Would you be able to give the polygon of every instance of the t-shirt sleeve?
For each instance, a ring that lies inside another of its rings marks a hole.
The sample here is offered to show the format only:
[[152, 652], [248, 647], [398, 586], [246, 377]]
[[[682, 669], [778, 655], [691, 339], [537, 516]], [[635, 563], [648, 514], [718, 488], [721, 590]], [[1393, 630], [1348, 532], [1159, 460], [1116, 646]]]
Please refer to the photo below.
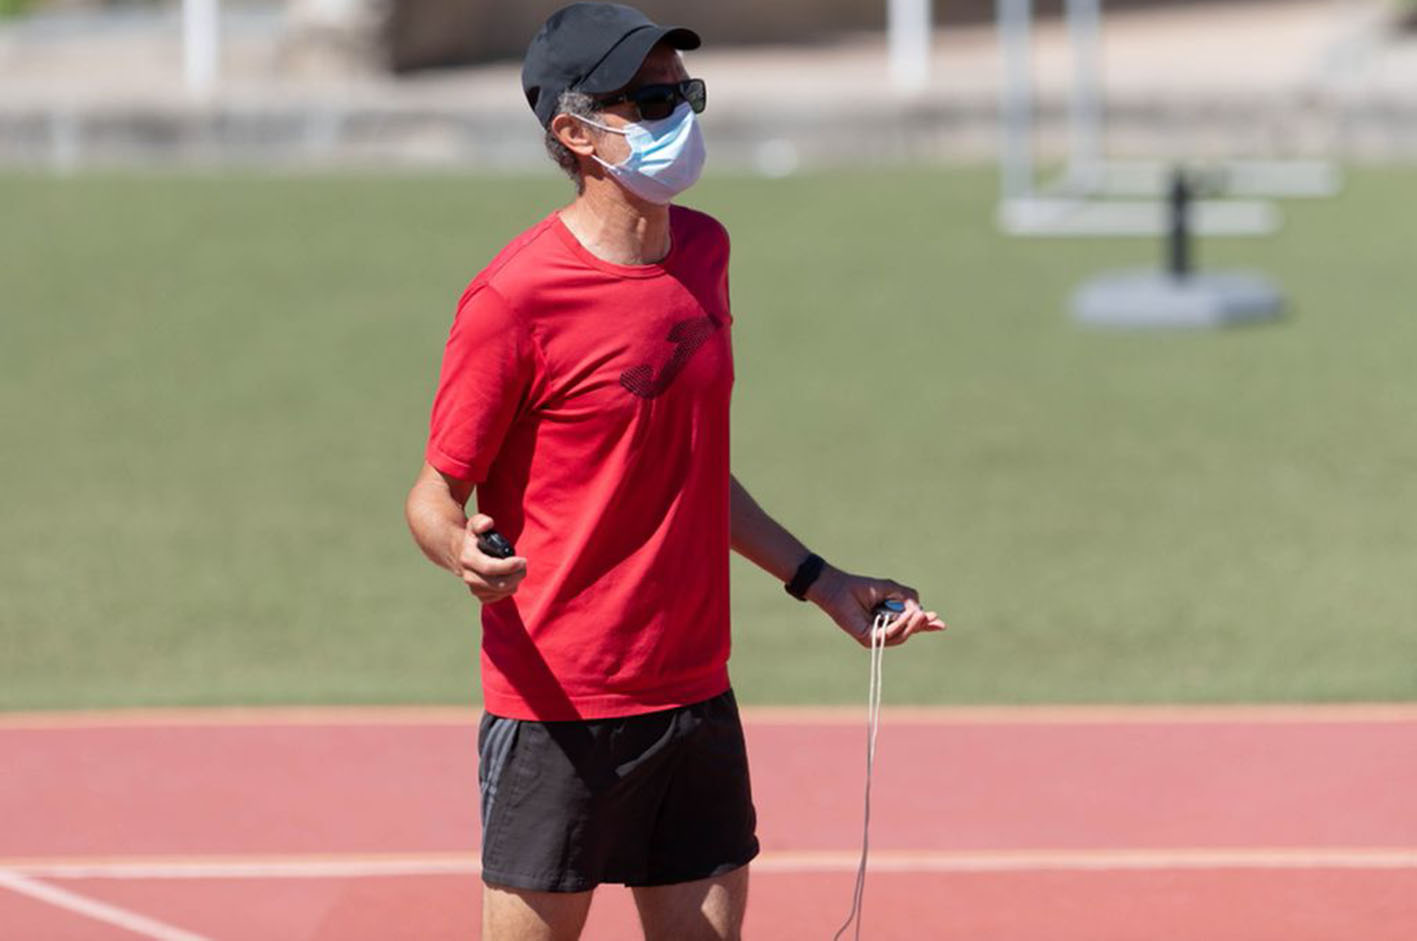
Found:
[[439, 383], [432, 410], [426, 461], [436, 469], [458, 479], [481, 483], [498, 453], [511, 424], [527, 405], [535, 375], [536, 355], [525, 324], [496, 291], [485, 285], [473, 285], [464, 296], [457, 311], [444, 352]]

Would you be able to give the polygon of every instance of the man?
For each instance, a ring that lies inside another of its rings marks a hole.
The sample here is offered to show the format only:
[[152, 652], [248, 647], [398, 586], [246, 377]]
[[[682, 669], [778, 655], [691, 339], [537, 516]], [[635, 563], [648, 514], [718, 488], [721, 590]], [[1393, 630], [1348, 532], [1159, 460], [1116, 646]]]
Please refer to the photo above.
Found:
[[[474, 279], [461, 299], [446, 347], [424, 466], [407, 499], [407, 521], [423, 553], [461, 578], [483, 605], [482, 671], [485, 708], [479, 739], [483, 824], [484, 938], [494, 941], [560, 941], [579, 937], [596, 884], [631, 885], [647, 940], [737, 939], [747, 895], [747, 866], [758, 850], [741, 727], [728, 679], [730, 548], [783, 581], [794, 596], [814, 602], [859, 643], [867, 644], [871, 611], [886, 598], [902, 600], [906, 610], [888, 629], [887, 645], [946, 626], [901, 584], [852, 575], [827, 565], [761, 509], [729, 472], [729, 404], [732, 382], [726, 232], [713, 218], [669, 203], [697, 178], [705, 153], [696, 115], [705, 107], [705, 86], [687, 75], [678, 53], [701, 42], [691, 30], [659, 27], [629, 6], [580, 2], [554, 13], [532, 41], [522, 70], [525, 96], [545, 130], [548, 150], [576, 181], [576, 199], [516, 238]], [[483, 553], [477, 540], [495, 527], [518, 551], [507, 559]], [[480, 513], [464, 516], [474, 488]]]

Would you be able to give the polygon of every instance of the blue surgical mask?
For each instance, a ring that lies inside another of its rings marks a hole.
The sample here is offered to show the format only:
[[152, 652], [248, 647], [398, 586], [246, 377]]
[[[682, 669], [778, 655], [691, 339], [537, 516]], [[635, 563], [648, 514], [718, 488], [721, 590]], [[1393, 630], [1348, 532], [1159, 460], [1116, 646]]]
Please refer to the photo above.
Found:
[[698, 180], [706, 159], [706, 150], [701, 129], [689, 104], [683, 101], [672, 114], [663, 119], [631, 123], [618, 129], [577, 115], [581, 121], [605, 131], [626, 136], [630, 149], [629, 155], [618, 164], [610, 164], [594, 154], [594, 159], [607, 169], [623, 187], [644, 200], [658, 204], [666, 204]]

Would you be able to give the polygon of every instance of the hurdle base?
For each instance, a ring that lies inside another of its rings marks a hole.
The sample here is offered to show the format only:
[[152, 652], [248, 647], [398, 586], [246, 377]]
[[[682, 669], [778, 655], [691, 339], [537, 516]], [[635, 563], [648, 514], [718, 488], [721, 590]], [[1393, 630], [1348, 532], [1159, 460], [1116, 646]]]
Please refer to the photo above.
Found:
[[1073, 294], [1071, 307], [1074, 320], [1089, 326], [1138, 329], [1157, 328], [1209, 328], [1267, 321], [1283, 315], [1284, 300], [1278, 288], [1261, 275], [1247, 272], [1220, 272], [1198, 273], [1178, 278], [1163, 272], [1144, 270], [1106, 273], [1082, 284]]

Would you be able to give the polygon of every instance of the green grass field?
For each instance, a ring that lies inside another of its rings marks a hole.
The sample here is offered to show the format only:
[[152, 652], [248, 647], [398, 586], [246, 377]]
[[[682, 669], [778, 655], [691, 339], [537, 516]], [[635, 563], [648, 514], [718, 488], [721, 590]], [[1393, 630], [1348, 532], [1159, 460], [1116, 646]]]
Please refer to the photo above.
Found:
[[[1073, 327], [1063, 312], [1067, 290], [1099, 269], [1150, 262], [1150, 243], [1007, 241], [991, 229], [992, 176], [980, 171], [921, 171], [705, 181], [689, 201], [726, 221], [735, 239], [735, 471], [768, 508], [833, 562], [915, 583], [953, 626], [892, 653], [886, 667], [887, 702], [1022, 702], [1382, 700], [1417, 698], [1417, 433], [1417, 277], [1409, 233], [1417, 170], [1357, 171], [1342, 199], [1287, 206], [1289, 225], [1278, 239], [1206, 244], [1203, 263], [1255, 266], [1277, 277], [1294, 298], [1291, 318], [1275, 326], [1180, 335], [1107, 334]], [[417, 468], [441, 345], [460, 289], [499, 246], [568, 195], [559, 179], [36, 177], [0, 176], [0, 708], [195, 703], [471, 702], [476, 696], [476, 607], [456, 582], [421, 559], [404, 529], [401, 500]], [[767, 577], [735, 560], [735, 679], [744, 702], [852, 702], [865, 696], [865, 653]]]

